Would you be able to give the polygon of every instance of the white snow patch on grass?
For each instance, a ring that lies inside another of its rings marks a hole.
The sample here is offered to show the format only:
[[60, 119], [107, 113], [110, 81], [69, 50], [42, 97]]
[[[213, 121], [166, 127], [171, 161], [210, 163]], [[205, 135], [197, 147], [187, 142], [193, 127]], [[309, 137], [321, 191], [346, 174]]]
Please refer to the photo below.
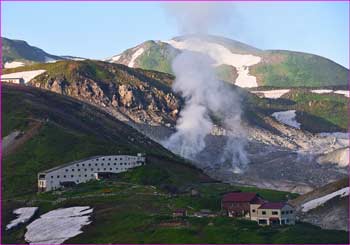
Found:
[[25, 240], [31, 244], [61, 244], [66, 240], [79, 234], [82, 233], [81, 228], [85, 225], [92, 223], [89, 219], [91, 212], [92, 214], [93, 209], [88, 206], [81, 206], [79, 207], [73, 207], [53, 210], [43, 215], [38, 219], [34, 221], [27, 226], [27, 231], [25, 235]]
[[134, 52], [130, 61], [128, 65], [130, 67], [134, 67], [134, 64], [137, 58], [144, 52], [144, 48], [140, 48], [135, 52]]
[[307, 212], [325, 203], [329, 200], [337, 196], [344, 197], [348, 196], [349, 194], [350, 187], [346, 187], [339, 190], [324, 196], [307, 202], [302, 205], [302, 212]]
[[318, 90], [311, 90], [312, 93], [322, 94], [327, 93], [332, 93], [333, 91], [334, 90], [330, 90], [324, 89], [325, 90], [320, 89]]
[[275, 119], [282, 123], [292, 127], [300, 129], [300, 125], [302, 125], [296, 121], [296, 111], [294, 110], [287, 110], [289, 111], [274, 112], [272, 115]]
[[15, 227], [21, 223], [24, 223], [28, 221], [34, 215], [38, 208], [39, 207], [22, 207], [24, 208], [20, 208], [13, 211], [13, 213], [18, 215], [18, 217], [10, 222], [6, 227], [6, 230], [8, 230], [14, 227]]
[[338, 91], [334, 91], [334, 93], [339, 94], [341, 94], [347, 97], [350, 97], [350, 94], [348, 90], [336, 90]]
[[350, 97], [350, 92], [347, 90], [335, 90], [337, 91], [331, 90], [323, 90], [319, 89], [321, 90], [311, 90], [312, 93], [324, 94], [325, 93], [334, 93], [343, 95], [347, 97]]
[[37, 76], [47, 71], [45, 70], [34, 70], [32, 71], [17, 72], [3, 75], [2, 74], [1, 78], [23, 78], [24, 82], [26, 83], [28, 82]]
[[4, 66], [4, 68], [13, 68], [20, 67], [26, 65], [22, 62], [15, 61], [11, 62], [6, 62]]
[[289, 92], [291, 90], [289, 89], [282, 89], [278, 90], [274, 90], [258, 91], [251, 91], [252, 93], [257, 94], [259, 95], [258, 96], [260, 95], [259, 94], [263, 94], [263, 96], [260, 96], [261, 97], [275, 99], [279, 98], [283, 95]]
[[257, 87], [256, 77], [249, 74], [249, 66], [257, 64], [261, 61], [261, 57], [250, 55], [236, 54], [232, 53], [229, 49], [222, 45], [214, 43], [203, 41], [199, 39], [195, 38], [190, 38], [184, 41], [174, 41], [176, 40], [164, 41], [171, 45], [175, 48], [183, 50], [188, 50], [203, 53], [208, 55], [216, 62], [215, 66], [223, 65], [224, 64], [234, 66], [237, 70], [238, 76], [234, 84], [241, 87]]

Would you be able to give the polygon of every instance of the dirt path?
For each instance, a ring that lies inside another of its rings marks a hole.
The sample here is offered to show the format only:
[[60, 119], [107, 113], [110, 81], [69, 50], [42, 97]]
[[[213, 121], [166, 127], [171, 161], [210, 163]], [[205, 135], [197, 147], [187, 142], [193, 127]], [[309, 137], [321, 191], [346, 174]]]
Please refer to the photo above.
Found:
[[11, 154], [16, 152], [17, 149], [34, 136], [38, 133], [42, 125], [42, 121], [34, 121], [30, 123], [29, 128], [29, 129], [24, 132], [15, 131], [8, 136], [4, 137], [4, 142], [6, 137], [6, 143], [2, 145], [2, 151], [3, 157], [5, 157]]

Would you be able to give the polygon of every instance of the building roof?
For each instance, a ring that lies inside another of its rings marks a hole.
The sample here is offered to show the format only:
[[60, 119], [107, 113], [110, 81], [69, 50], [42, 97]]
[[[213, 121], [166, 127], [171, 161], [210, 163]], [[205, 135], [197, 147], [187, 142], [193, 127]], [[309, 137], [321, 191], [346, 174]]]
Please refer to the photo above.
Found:
[[263, 204], [257, 209], [281, 209], [285, 206], [289, 204], [282, 202], [268, 202]]
[[224, 202], [249, 202], [253, 200], [257, 197], [257, 195], [256, 193], [248, 192], [232, 192], [225, 195], [224, 196], [222, 200]]
[[186, 212], [186, 209], [180, 208], [181, 209], [177, 209], [172, 212], [176, 213], [182, 213]]

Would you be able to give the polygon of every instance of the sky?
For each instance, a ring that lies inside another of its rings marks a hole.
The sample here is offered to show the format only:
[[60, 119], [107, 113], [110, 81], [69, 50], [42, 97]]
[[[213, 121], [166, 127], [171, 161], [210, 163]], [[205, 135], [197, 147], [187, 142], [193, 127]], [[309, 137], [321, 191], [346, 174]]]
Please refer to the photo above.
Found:
[[[165, 7], [171, 3], [147, 2], [2, 2], [1, 35], [7, 38], [25, 40], [31, 45], [39, 47], [49, 53], [57, 55], [70, 55], [95, 59], [103, 59], [117, 54], [128, 48], [135, 46], [146, 40], [167, 40], [181, 34], [176, 23]], [[226, 4], [228, 11], [232, 11], [232, 16], [227, 22], [210, 30], [210, 34], [223, 36], [240, 41], [260, 49], [281, 49], [299, 51], [321, 55], [349, 68], [349, 2], [236, 2], [234, 3], [214, 3], [218, 4]]]

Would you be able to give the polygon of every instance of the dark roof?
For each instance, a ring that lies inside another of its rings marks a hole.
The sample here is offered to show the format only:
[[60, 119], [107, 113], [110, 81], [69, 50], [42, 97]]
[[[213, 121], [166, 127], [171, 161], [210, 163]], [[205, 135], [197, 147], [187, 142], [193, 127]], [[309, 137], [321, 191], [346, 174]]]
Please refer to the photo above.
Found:
[[257, 197], [257, 195], [256, 193], [246, 192], [232, 192], [232, 193], [225, 194], [222, 200], [224, 202], [249, 202], [253, 200], [253, 199]]
[[173, 212], [176, 213], [181, 213], [186, 212], [186, 209], [177, 209]]
[[285, 205], [289, 205], [287, 203], [279, 202], [268, 202], [263, 204], [257, 209], [280, 209], [284, 207]]

